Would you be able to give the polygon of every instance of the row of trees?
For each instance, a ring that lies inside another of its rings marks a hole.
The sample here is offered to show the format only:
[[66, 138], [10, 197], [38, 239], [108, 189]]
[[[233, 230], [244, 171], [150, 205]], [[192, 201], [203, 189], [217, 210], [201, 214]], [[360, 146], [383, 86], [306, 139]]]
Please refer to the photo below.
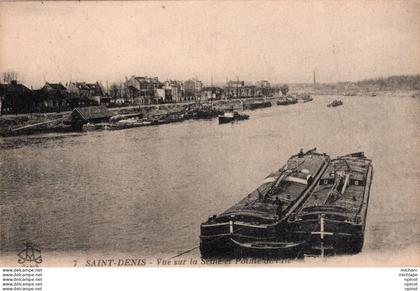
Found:
[[401, 76], [392, 76], [385, 78], [368, 79], [356, 82], [356, 85], [363, 88], [368, 88], [375, 87], [382, 90], [395, 90], [399, 89], [414, 90], [420, 90], [420, 75], [403, 75]]

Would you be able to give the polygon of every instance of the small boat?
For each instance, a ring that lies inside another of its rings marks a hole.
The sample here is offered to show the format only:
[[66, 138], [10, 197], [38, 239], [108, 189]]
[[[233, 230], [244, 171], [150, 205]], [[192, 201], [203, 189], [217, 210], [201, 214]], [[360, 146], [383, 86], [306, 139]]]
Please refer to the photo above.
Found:
[[277, 100], [277, 105], [287, 105], [296, 104], [298, 102], [296, 98], [292, 96], [289, 96], [285, 97], [280, 97], [278, 101]]
[[165, 116], [162, 116], [156, 119], [157, 120], [157, 124], [166, 124], [171, 123], [184, 121], [184, 115], [182, 114], [177, 113], [173, 113]]
[[194, 116], [193, 112], [191, 111], [186, 111], [184, 115], [184, 120], [188, 120], [193, 118]]
[[219, 115], [218, 118], [218, 120], [220, 124], [232, 122], [234, 121], [234, 116], [233, 112], [226, 112], [222, 115]]
[[114, 130], [118, 130], [132, 128], [141, 127], [149, 125], [151, 125], [151, 122], [147, 120], [143, 119], [131, 118], [127, 119], [125, 119], [109, 124], [108, 130], [109, 129]]
[[244, 120], [249, 119], [249, 115], [245, 114], [240, 114], [239, 112], [235, 111], [228, 111], [223, 114], [224, 115], [219, 115], [218, 118], [219, 124], [222, 124], [236, 121], [240, 120]]
[[139, 119], [143, 118], [143, 114], [141, 113], [131, 113], [127, 114], [120, 114], [110, 117], [109, 120], [110, 123], [115, 123], [121, 120], [127, 120], [135, 118], [135, 119]]
[[211, 107], [203, 107], [196, 109], [193, 111], [192, 112], [192, 118], [195, 119], [210, 119], [218, 116], [221, 112]]
[[335, 107], [343, 105], [343, 102], [341, 100], [337, 99], [335, 100], [334, 100], [327, 105], [327, 107]]
[[313, 256], [320, 256], [338, 254], [352, 254], [360, 252], [363, 246], [370, 189], [373, 175], [373, 169], [371, 161], [365, 157], [363, 152], [359, 152], [336, 158], [332, 160], [320, 180], [319, 184], [309, 197], [295, 213], [288, 218], [290, 234], [288, 240], [298, 242], [306, 240], [304, 253]]
[[82, 129], [88, 131], [101, 130], [105, 130], [109, 129], [110, 124], [108, 123], [87, 123], [85, 124], [84, 124]]
[[252, 110], [264, 108], [271, 107], [272, 105], [273, 104], [269, 101], [255, 101], [253, 102], [247, 103], [243, 103], [243, 109], [246, 110]]
[[280, 97], [278, 101], [277, 99], [277, 105], [289, 105], [289, 103], [285, 97]]
[[306, 95], [298, 95], [296, 98], [298, 103], [304, 103], [312, 101], [314, 99], [308, 94], [304, 94]]
[[287, 240], [287, 217], [305, 201], [315, 187], [329, 163], [329, 156], [316, 152], [316, 148], [306, 152], [302, 151], [295, 155], [291, 156], [283, 167], [267, 176], [262, 185], [248, 195], [238, 203], [231, 207], [221, 214], [212, 216], [205, 222], [201, 224], [200, 249], [202, 257], [225, 256], [244, 256], [267, 251], [280, 256], [288, 256], [298, 253], [304, 241]]
[[242, 114], [238, 112], [234, 111], [234, 120], [245, 120], [249, 119], [249, 115], [247, 114], [243, 114], [242, 112]]

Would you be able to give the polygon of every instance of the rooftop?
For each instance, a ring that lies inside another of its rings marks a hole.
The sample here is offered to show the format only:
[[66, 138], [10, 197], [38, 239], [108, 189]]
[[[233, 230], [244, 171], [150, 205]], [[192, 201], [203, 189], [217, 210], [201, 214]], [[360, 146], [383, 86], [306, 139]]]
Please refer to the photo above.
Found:
[[64, 86], [60, 83], [48, 83], [47, 81], [46, 85], [47, 87], [47, 85], [51, 87], [52, 89], [57, 90], [66, 90], [66, 87]]
[[105, 118], [113, 116], [113, 113], [104, 106], [90, 106], [88, 107], [78, 107], [73, 110], [72, 115], [75, 113], [79, 114], [81, 118], [87, 121], [96, 119]]

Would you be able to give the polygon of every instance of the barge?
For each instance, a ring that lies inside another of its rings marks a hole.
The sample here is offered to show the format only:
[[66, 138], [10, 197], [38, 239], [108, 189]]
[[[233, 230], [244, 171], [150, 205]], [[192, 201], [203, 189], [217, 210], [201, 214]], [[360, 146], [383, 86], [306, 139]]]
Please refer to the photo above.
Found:
[[291, 156], [283, 167], [267, 176], [262, 185], [248, 195], [238, 203], [219, 215], [214, 215], [201, 225], [200, 242], [200, 250], [203, 258], [220, 256], [227, 257], [239, 257], [251, 255], [271, 255], [292, 256], [301, 249], [305, 241], [288, 240], [288, 218], [298, 207], [302, 205], [311, 194], [330, 162], [329, 156], [316, 152], [315, 148], [304, 153], [302, 149], [298, 154]]
[[359, 152], [340, 157], [332, 160], [327, 169], [321, 178], [319, 184], [310, 196], [295, 213], [288, 218], [289, 228], [289, 240], [296, 241], [305, 241], [304, 255], [315, 256], [322, 256], [340, 254], [354, 254], [360, 252], [363, 246], [370, 189], [373, 175], [373, 169], [371, 160], [367, 159], [363, 152]]
[[219, 124], [229, 123], [232, 122], [236, 121], [245, 120], [249, 119], [249, 115], [245, 114], [240, 114], [239, 112], [235, 111], [231, 112], [224, 112], [224, 114], [223, 115], [219, 115], [218, 118]]
[[243, 103], [243, 110], [253, 110], [263, 108], [271, 107], [272, 105], [273, 104], [269, 101], [254, 101], [256, 102], [247, 103]]
[[292, 96], [288, 96], [284, 97], [280, 97], [278, 101], [277, 100], [277, 105], [287, 105], [296, 104], [298, 102], [296, 98]]
[[343, 105], [343, 101], [341, 100], [335, 99], [337, 100], [334, 100], [328, 104], [327, 103], [327, 107], [337, 107]]
[[298, 103], [306, 103], [314, 100], [313, 99], [309, 94], [305, 94], [303, 95], [298, 95], [296, 98]]

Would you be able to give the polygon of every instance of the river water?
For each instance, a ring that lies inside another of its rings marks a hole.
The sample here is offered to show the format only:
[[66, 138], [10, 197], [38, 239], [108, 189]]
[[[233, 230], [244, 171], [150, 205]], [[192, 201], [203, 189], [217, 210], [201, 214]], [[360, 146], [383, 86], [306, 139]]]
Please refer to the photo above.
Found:
[[27, 241], [40, 246], [44, 253], [81, 254], [88, 257], [97, 254], [110, 254], [123, 253], [138, 257], [169, 257], [199, 244], [199, 224], [213, 214], [222, 212], [259, 185], [267, 174], [283, 165], [287, 158], [301, 149], [316, 148], [333, 156], [362, 150], [374, 162], [374, 176], [370, 199], [364, 248], [361, 254], [380, 253], [397, 254], [406, 250], [415, 250], [420, 246], [419, 185], [420, 172], [418, 139], [420, 120], [420, 100], [407, 97], [340, 97], [344, 102], [344, 106], [329, 108], [325, 106], [335, 96], [316, 96], [313, 102], [288, 106], [278, 106], [249, 112], [251, 120], [230, 124], [219, 125], [216, 119], [184, 122], [152, 127], [74, 134], [51, 134], [0, 139], [0, 164], [1, 250], [3, 254], [20, 250]]

